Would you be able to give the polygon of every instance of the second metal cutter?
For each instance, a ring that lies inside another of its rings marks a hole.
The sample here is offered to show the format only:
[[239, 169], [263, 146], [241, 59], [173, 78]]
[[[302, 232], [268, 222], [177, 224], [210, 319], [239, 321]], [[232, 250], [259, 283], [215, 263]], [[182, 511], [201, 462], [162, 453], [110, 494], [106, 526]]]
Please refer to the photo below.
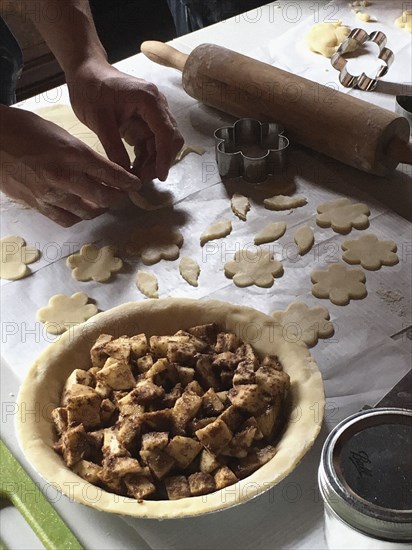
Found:
[[[332, 56], [331, 61], [332, 66], [340, 72], [339, 80], [343, 86], [350, 88], [356, 87], [364, 91], [373, 91], [376, 87], [378, 83], [378, 79], [387, 74], [388, 71], [394, 60], [394, 54], [390, 49], [386, 48], [387, 38], [385, 34], [380, 31], [376, 31], [369, 34], [362, 29], [357, 28], [352, 30], [346, 40], [341, 44], [336, 53]], [[382, 62], [374, 78], [370, 77], [364, 72], [357, 76], [350, 74], [347, 69], [347, 60], [343, 57], [352, 47], [354, 39], [360, 48], [367, 42], [372, 42], [378, 45], [379, 49], [379, 53], [378, 57]]]

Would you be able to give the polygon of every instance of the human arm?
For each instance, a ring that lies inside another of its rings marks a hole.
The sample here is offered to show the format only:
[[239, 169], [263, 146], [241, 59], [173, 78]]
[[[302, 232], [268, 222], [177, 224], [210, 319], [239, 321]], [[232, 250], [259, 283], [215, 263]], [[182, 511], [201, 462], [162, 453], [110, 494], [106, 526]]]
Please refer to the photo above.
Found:
[[[135, 149], [137, 153], [133, 171], [144, 181], [157, 177], [162, 180], [166, 179], [170, 167], [183, 144], [183, 140], [164, 97], [153, 84], [127, 75], [110, 66], [106, 58], [106, 54], [97, 35], [87, 0], [32, 0], [38, 5], [36, 17], [34, 9], [28, 11], [32, 16], [33, 21], [45, 39], [62, 66], [66, 76], [73, 108], [79, 119], [97, 134], [109, 158], [124, 168], [129, 169], [131, 163], [121, 139], [125, 138]], [[46, 17], [45, 13], [54, 13], [54, 17]]]

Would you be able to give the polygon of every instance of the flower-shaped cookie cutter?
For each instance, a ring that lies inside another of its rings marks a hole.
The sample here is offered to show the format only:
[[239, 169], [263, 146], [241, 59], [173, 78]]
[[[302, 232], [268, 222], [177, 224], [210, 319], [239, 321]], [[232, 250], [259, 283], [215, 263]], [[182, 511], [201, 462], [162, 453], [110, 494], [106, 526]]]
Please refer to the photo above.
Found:
[[284, 153], [289, 144], [289, 140], [283, 135], [284, 128], [276, 123], [262, 122], [249, 118], [244, 118], [236, 121], [233, 126], [222, 127], [216, 130], [214, 134], [216, 146], [216, 160], [218, 165], [219, 173], [222, 177], [231, 178], [242, 177], [246, 181], [253, 184], [260, 183], [266, 180], [268, 176], [280, 172], [284, 166]]
[[[376, 87], [378, 83], [378, 79], [386, 75], [395, 58], [392, 50], [386, 48], [387, 38], [383, 32], [379, 31], [375, 31], [369, 34], [363, 29], [357, 28], [351, 31], [347, 38], [340, 46], [335, 54], [331, 57], [331, 64], [336, 70], [340, 71], [339, 80], [343, 86], [350, 88], [356, 87], [364, 91], [373, 91]], [[351, 75], [347, 69], [347, 61], [343, 55], [349, 50], [353, 52], [353, 40], [355, 40], [360, 48], [367, 42], [372, 42], [378, 45], [379, 49], [378, 59], [383, 62], [378, 69], [374, 78], [368, 77], [364, 71], [358, 76]]]

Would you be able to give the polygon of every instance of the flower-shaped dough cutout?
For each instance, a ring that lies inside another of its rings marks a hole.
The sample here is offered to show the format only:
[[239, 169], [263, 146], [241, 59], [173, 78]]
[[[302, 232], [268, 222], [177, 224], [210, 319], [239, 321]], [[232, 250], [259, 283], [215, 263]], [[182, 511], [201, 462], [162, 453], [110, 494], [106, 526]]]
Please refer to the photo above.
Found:
[[377, 236], [371, 234], [361, 236], [355, 240], [348, 240], [343, 242], [342, 247], [344, 251], [343, 256], [343, 260], [349, 264], [360, 264], [364, 269], [371, 270], [378, 270], [383, 266], [392, 266], [398, 263], [399, 259], [396, 253], [397, 249], [396, 243], [392, 240], [382, 241], [378, 240]]
[[224, 268], [226, 276], [233, 279], [233, 282], [240, 287], [244, 287], [254, 285], [265, 288], [271, 287], [274, 282], [274, 278], [283, 275], [283, 267], [280, 261], [273, 258], [273, 254], [268, 250], [258, 247], [256, 251], [240, 250], [235, 253], [233, 260], [226, 262]]
[[72, 327], [85, 321], [97, 313], [99, 309], [93, 304], [88, 304], [89, 297], [85, 293], [79, 292], [70, 296], [59, 294], [53, 296], [49, 299], [48, 306], [41, 308], [37, 311], [37, 320], [45, 324], [46, 330], [52, 334], [61, 334]]
[[311, 275], [311, 279], [313, 284], [312, 293], [316, 298], [327, 298], [336, 305], [347, 305], [351, 299], [363, 299], [367, 294], [365, 283], [366, 278], [362, 270], [356, 269], [348, 269], [344, 266], [340, 264], [332, 264], [325, 270], [314, 271]]
[[113, 272], [117, 272], [123, 267], [123, 263], [121, 259], [115, 256], [116, 250], [114, 246], [107, 246], [99, 248], [91, 244], [87, 244], [81, 247], [80, 252], [72, 255], [67, 258], [67, 264], [72, 270], [73, 277], [80, 281], [87, 281], [92, 280], [103, 283], [109, 280]]
[[317, 343], [319, 338], [330, 338], [334, 333], [334, 328], [330, 318], [328, 309], [322, 306], [318, 306], [311, 308], [302, 302], [293, 302], [283, 311], [276, 311], [272, 313], [272, 317], [282, 326], [284, 338], [289, 340], [298, 341], [302, 340], [309, 347], [314, 347]]
[[135, 234], [134, 238], [127, 244], [126, 249], [127, 254], [132, 257], [140, 257], [145, 265], [152, 265], [157, 263], [163, 259], [170, 261], [176, 260], [179, 256], [181, 247], [184, 241], [183, 236], [180, 231], [162, 226], [156, 226], [150, 229], [141, 230]]
[[18, 236], [8, 236], [1, 239], [0, 244], [0, 279], [17, 280], [28, 276], [32, 271], [26, 266], [38, 260], [40, 256], [40, 252], [36, 248], [26, 246], [25, 240]]
[[317, 225], [324, 228], [332, 227], [333, 231], [343, 234], [349, 233], [353, 228], [358, 229], [366, 229], [369, 225], [369, 221], [368, 217], [370, 213], [369, 209], [366, 204], [353, 202], [345, 197], [337, 200], [319, 205], [317, 209], [318, 214], [316, 218]]

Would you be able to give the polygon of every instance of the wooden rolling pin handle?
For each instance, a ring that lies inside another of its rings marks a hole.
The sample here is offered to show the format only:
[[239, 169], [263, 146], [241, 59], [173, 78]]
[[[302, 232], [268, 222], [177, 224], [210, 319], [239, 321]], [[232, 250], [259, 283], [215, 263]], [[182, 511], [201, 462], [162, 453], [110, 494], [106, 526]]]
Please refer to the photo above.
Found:
[[188, 55], [181, 52], [170, 46], [158, 41], [146, 41], [141, 44], [141, 52], [152, 61], [163, 66], [177, 69], [183, 71]]
[[412, 165], [412, 142], [408, 143], [398, 138], [394, 138], [389, 144], [387, 151], [388, 156], [399, 163], [403, 163], [405, 164]]

